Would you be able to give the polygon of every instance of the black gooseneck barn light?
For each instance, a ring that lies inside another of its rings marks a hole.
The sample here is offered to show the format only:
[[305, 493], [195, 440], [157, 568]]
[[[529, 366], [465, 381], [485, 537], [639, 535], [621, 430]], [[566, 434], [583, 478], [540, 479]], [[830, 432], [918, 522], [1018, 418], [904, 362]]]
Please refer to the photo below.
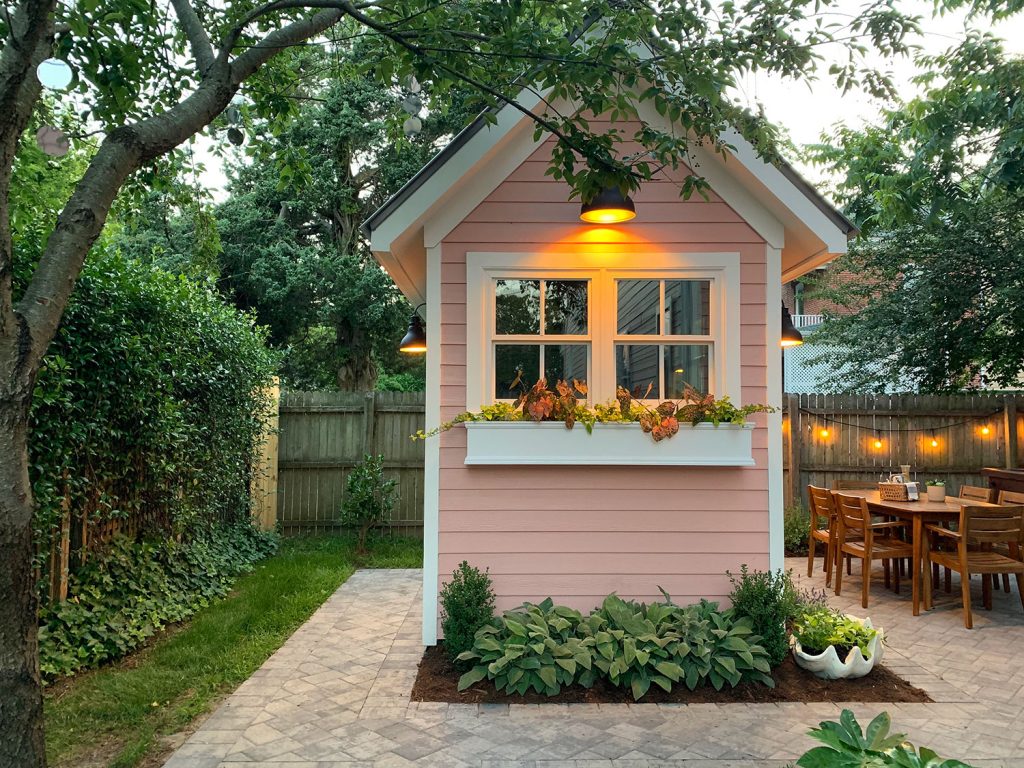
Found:
[[415, 354], [425, 353], [427, 350], [427, 343], [426, 334], [421, 317], [419, 316], [418, 311], [425, 304], [421, 304], [414, 309], [409, 322], [407, 332], [400, 342], [399, 351], [404, 353]]
[[612, 187], [606, 187], [588, 202], [583, 203], [579, 218], [586, 223], [597, 224], [614, 224], [629, 221], [636, 217], [636, 209], [633, 200], [628, 196], [624, 196], [618, 188]]
[[789, 311], [783, 301], [782, 306], [782, 316], [780, 345], [783, 347], [788, 347], [800, 345], [804, 342], [803, 335], [795, 326]]

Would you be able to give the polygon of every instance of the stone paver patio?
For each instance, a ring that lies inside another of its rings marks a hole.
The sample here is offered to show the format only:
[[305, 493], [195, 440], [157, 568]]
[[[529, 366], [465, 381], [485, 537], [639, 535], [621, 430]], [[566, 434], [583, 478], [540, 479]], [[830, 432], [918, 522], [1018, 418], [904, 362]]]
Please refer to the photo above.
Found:
[[[821, 720], [836, 717], [843, 706], [833, 704], [699, 705], [476, 705], [409, 702], [409, 694], [421, 654], [419, 570], [361, 570], [355, 574], [167, 760], [166, 768], [342, 768], [422, 766], [501, 768], [652, 768], [659, 765], [692, 768], [745, 768], [749, 766], [785, 766], [813, 744], [805, 732]], [[864, 724], [877, 712], [889, 709], [897, 729], [908, 733], [911, 740], [979, 766], [1024, 766], [1024, 615], [1017, 595], [996, 594], [994, 611], [976, 610], [974, 631], [963, 629], [956, 582], [953, 596], [939, 595], [936, 611], [913, 618], [906, 593], [900, 598], [875, 585], [869, 616], [888, 633], [887, 665], [930, 693], [936, 704], [847, 704]], [[859, 614], [859, 575], [848, 578], [849, 592], [833, 603]], [[799, 575], [807, 562], [795, 559], [788, 564]], [[817, 572], [807, 584], [824, 585]]]

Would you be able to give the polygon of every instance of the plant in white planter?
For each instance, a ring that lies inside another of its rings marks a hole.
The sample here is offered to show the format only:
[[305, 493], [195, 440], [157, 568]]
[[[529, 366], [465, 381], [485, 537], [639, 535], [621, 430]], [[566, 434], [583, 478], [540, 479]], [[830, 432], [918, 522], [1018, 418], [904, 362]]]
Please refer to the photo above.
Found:
[[793, 654], [797, 665], [824, 679], [858, 678], [866, 675], [881, 661], [884, 650], [882, 628], [875, 629], [868, 618], [862, 620], [846, 615], [824, 606], [814, 606], [804, 611], [794, 622], [792, 637]]
[[946, 493], [944, 481], [935, 479], [926, 481], [927, 500], [931, 502], [941, 502], [945, 500]]

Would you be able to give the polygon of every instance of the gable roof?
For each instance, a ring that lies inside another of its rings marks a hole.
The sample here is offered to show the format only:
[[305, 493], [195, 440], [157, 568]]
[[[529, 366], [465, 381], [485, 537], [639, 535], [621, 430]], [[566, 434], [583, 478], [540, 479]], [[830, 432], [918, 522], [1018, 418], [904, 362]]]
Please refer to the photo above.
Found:
[[[541, 144], [533, 139], [533, 123], [521, 112], [507, 105], [476, 118], [361, 225], [362, 232], [370, 241], [371, 251], [407, 297], [416, 304], [426, 300], [426, 249], [437, 244]], [[773, 247], [782, 253], [782, 280], [789, 281], [845, 252], [847, 239], [858, 230], [788, 163], [769, 164], [759, 157], [753, 147], [737, 131], [728, 131], [722, 138], [735, 150], [726, 157], [698, 146], [692, 151], [709, 186]], [[540, 106], [545, 94], [523, 91], [520, 103], [529, 110]], [[643, 118], [650, 124], [668, 123], [648, 105], [640, 105]]]

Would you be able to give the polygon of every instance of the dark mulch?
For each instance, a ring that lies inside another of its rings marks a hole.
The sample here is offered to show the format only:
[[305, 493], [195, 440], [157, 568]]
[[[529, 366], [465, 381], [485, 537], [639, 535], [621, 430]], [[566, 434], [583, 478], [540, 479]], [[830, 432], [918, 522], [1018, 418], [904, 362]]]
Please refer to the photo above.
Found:
[[[777, 686], [773, 689], [756, 683], [745, 683], [718, 691], [709, 685], [690, 692], [684, 685], [675, 686], [670, 694], [654, 686], [641, 701], [645, 703], [762, 703], [785, 702], [900, 702], [923, 703], [932, 701], [924, 691], [913, 686], [883, 666], [876, 667], [868, 676], [854, 680], [824, 681], [799, 668], [790, 656], [772, 673]], [[599, 681], [590, 689], [577, 686], [563, 690], [559, 695], [549, 697], [530, 691], [525, 696], [508, 695], [498, 691], [487, 681], [482, 681], [462, 692], [457, 691], [457, 683], [460, 673], [444, 654], [442, 645], [427, 648], [419, 665], [417, 677], [411, 695], [412, 700], [467, 703], [631, 703], [633, 699], [628, 689], [617, 688], [604, 681]]]

